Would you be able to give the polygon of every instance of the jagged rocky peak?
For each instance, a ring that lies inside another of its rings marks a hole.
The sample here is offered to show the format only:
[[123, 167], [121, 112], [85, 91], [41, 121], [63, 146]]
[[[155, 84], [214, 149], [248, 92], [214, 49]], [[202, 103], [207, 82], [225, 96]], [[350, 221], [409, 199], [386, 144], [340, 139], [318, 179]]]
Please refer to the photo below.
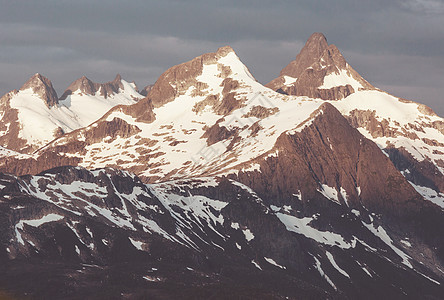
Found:
[[281, 70], [280, 75], [283, 76], [285, 75], [297, 78], [299, 77], [301, 73], [321, 58], [324, 52], [328, 47], [327, 38], [321, 33], [313, 33], [307, 41], [305, 45], [297, 56], [295, 60], [289, 63], [286, 67]]
[[213, 74], [204, 74], [206, 76], [216, 76], [223, 79], [229, 78], [233, 73], [233, 69], [239, 69], [238, 75], [242, 76], [247, 74], [251, 79], [252, 77], [247, 68], [240, 60], [234, 51], [230, 46], [225, 46], [218, 49], [216, 52], [204, 54], [189, 61], [172, 67], [162, 74], [156, 82], [150, 89], [147, 94], [147, 98], [152, 101], [154, 107], [159, 107], [173, 100], [179, 96], [185, 94], [188, 89], [193, 86], [196, 88], [196, 95], [200, 94], [200, 91], [207, 89], [209, 85], [205, 82], [205, 78], [198, 79], [199, 75], [203, 75], [204, 66], [207, 65], [217, 65], [217, 71]]
[[42, 75], [37, 73], [31, 77], [20, 89], [20, 91], [24, 91], [30, 89], [42, 99], [49, 108], [57, 104], [58, 104], [58, 97], [56, 92], [50, 80]]
[[119, 92], [119, 90], [124, 88], [120, 74], [117, 74], [114, 80], [109, 82], [103, 83], [96, 83], [92, 81], [85, 76], [83, 76], [75, 81], [69, 86], [60, 99], [63, 100], [68, 96], [72, 94], [77, 91], [84, 94], [90, 95], [94, 95], [98, 92], [100, 92], [100, 95], [106, 99], [108, 97]]
[[313, 98], [320, 98], [326, 100], [340, 100], [359, 90], [370, 89], [375, 88], [359, 75], [346, 61], [339, 50], [335, 45], [328, 45], [327, 40], [322, 33], [314, 33], [310, 37], [296, 58], [280, 71], [280, 76], [266, 85], [279, 93], [301, 96], [307, 96]]

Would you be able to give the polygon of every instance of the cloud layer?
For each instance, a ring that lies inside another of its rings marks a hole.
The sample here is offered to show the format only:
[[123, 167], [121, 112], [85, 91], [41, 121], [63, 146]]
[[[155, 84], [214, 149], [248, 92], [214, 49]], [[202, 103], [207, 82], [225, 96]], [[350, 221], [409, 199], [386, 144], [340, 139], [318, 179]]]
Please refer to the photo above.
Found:
[[355, 1], [348, 0], [328, 1], [324, 0], [304, 1], [276, 0], [206, 1], [199, 0], [179, 1], [170, 0], [154, 1], [123, 1], [113, 0], [91, 1], [80, 0], [76, 1], [56, 0], [26, 1], [22, 0], [8, 1], [0, 0], [0, 95], [19, 87], [34, 73], [39, 72], [50, 78], [60, 94], [73, 80], [85, 75], [97, 82], [110, 81], [118, 73], [128, 80], [134, 80], [141, 87], [154, 82], [163, 71], [176, 64], [181, 63], [201, 54], [214, 51], [220, 46], [231, 45], [258, 80], [265, 83], [276, 77], [282, 67], [295, 57], [310, 34], [316, 31], [325, 33], [330, 43], [336, 44], [351, 65], [373, 84], [398, 96], [415, 100], [430, 105], [439, 115], [444, 115], [444, 1], [433, 0]]

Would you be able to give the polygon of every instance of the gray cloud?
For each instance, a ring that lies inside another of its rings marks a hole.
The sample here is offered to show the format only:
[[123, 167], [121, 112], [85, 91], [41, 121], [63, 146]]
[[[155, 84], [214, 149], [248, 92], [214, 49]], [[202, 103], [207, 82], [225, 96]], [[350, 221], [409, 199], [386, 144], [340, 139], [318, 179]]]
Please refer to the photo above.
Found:
[[429, 105], [440, 114], [444, 115], [444, 88], [442, 84], [444, 65], [444, 1], [432, 0], [357, 1], [347, 0], [329, 1], [323, 0], [303, 1], [277, 0], [206, 1], [200, 0], [178, 1], [168, 0], [156, 1], [121, 1], [115, 0], [85, 1], [50, 0], [32, 1], [19, 0], [11, 1], [0, 0], [0, 94], [19, 87], [36, 71], [50, 77], [59, 93], [78, 77], [86, 75], [96, 82], [111, 81], [117, 72], [129, 80], [134, 80], [141, 86], [154, 82], [167, 68], [204, 53], [214, 51], [220, 46], [231, 45], [260, 82], [266, 83], [275, 77], [284, 66], [295, 57], [305, 41], [312, 32], [320, 31], [343, 52], [350, 64], [372, 83], [398, 96], [420, 101]]

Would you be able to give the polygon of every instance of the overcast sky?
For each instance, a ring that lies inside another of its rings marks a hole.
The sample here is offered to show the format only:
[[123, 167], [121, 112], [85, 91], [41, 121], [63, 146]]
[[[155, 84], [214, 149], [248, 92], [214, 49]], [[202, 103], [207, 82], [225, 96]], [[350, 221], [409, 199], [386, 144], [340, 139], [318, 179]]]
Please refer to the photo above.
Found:
[[258, 80], [264, 84], [276, 77], [284, 66], [293, 60], [309, 36], [314, 32], [321, 32], [325, 34], [329, 42], [337, 46], [350, 64], [365, 78], [374, 85], [398, 96], [424, 103], [432, 107], [439, 115], [444, 116], [444, 0], [320, 0], [298, 1], [291, 0], [221, 1], [213, 0], [162, 1], [60, 0], [19, 1], [0, 0], [0, 94], [19, 88], [29, 77], [38, 72], [51, 79], [59, 95], [74, 80], [84, 75], [97, 82], [111, 81], [118, 72], [128, 81], [135, 81], [140, 88], [155, 81], [169, 67], [189, 60], [206, 52], [214, 52], [219, 46], [230, 45]]

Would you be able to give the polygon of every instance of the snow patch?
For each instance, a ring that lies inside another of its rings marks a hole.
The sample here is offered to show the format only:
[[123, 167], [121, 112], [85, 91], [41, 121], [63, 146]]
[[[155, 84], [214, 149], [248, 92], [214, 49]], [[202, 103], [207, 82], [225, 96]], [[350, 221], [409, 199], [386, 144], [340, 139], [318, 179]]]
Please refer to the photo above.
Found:
[[334, 259], [333, 255], [330, 252], [326, 251], [326, 253], [327, 257], [334, 268], [340, 273], [344, 276], [350, 278], [349, 274], [343, 270], [343, 269], [339, 267]]
[[360, 88], [364, 87], [355, 79], [351, 76], [347, 70], [340, 69], [338, 74], [334, 72], [324, 77], [323, 85], [318, 88], [321, 89], [329, 89], [340, 86], [351, 85], [356, 93]]
[[241, 231], [244, 233], [245, 239], [249, 242], [254, 239], [254, 235], [253, 234], [250, 230], [250, 228], [249, 230], [248, 228]]
[[327, 275], [323, 270], [321, 267], [321, 264], [319, 260], [313, 255], [310, 255], [314, 258], [315, 261], [315, 265], [314, 265], [316, 269], [319, 273], [327, 282], [328, 283], [332, 286], [334, 290], [337, 290], [337, 288], [333, 282]]
[[314, 228], [308, 224], [314, 219], [309, 217], [299, 218], [281, 213], [276, 213], [276, 215], [279, 219], [286, 227], [287, 230], [303, 235], [308, 238], [312, 239], [320, 243], [332, 246], [336, 246], [340, 248], [345, 249], [354, 248], [356, 244], [356, 239], [354, 239], [350, 242], [345, 241], [343, 237], [336, 233], [325, 231], [321, 231]]
[[144, 243], [140, 241], [138, 241], [130, 237], [129, 238], [130, 241], [136, 249], [140, 251], [144, 251], [143, 248]]
[[264, 257], [265, 260], [269, 263], [273, 265], [282, 269], [286, 269], [286, 267], [278, 264], [279, 263], [277, 263], [271, 258]]
[[257, 268], [262, 271], [262, 269], [258, 263], [256, 261], [252, 260], [251, 263]]
[[340, 202], [338, 198], [338, 194], [336, 189], [325, 184], [322, 184], [321, 187], [322, 188], [317, 190], [328, 199], [338, 204], [340, 204]]
[[444, 209], [444, 194], [436, 191], [430, 188], [417, 185], [409, 181], [409, 182], [415, 189], [418, 193], [424, 197], [424, 199], [428, 200]]

